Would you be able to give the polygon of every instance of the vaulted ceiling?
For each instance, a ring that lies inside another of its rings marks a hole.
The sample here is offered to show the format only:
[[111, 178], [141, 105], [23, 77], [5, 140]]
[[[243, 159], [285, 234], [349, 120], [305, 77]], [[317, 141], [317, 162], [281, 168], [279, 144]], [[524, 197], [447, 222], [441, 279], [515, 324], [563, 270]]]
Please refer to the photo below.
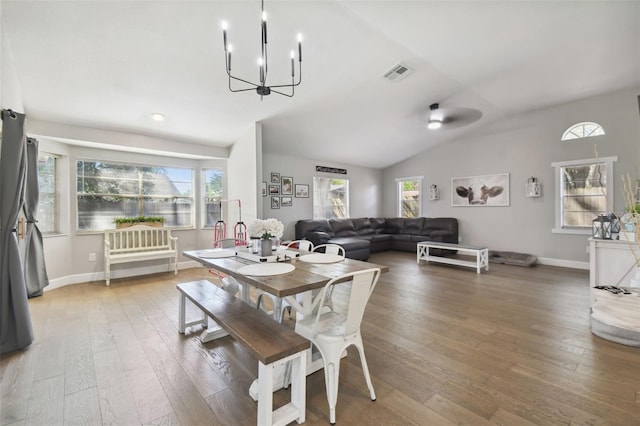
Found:
[[[221, 25], [223, 19], [229, 23], [229, 39], [234, 46], [233, 71], [243, 78], [257, 80], [258, 73], [260, 1], [2, 1], [2, 30], [14, 67], [28, 118], [216, 146], [230, 146], [254, 121], [263, 123], [263, 145], [266, 152], [372, 167], [383, 168], [429, 148], [478, 129], [506, 116], [521, 113], [627, 87], [640, 87], [640, 1], [549, 1], [265, 1], [269, 28], [269, 83], [287, 83], [290, 78], [289, 51], [295, 47], [295, 34], [303, 32], [303, 80], [292, 99], [273, 94], [261, 100], [254, 92], [230, 93], [225, 72]], [[472, 124], [429, 131], [424, 127], [429, 105], [438, 101], [443, 108], [470, 108], [482, 111], [482, 118]], [[392, 82], [383, 78], [383, 73], [399, 62], [413, 70], [406, 78]], [[162, 112], [167, 119], [160, 123], [150, 120], [150, 112]]]

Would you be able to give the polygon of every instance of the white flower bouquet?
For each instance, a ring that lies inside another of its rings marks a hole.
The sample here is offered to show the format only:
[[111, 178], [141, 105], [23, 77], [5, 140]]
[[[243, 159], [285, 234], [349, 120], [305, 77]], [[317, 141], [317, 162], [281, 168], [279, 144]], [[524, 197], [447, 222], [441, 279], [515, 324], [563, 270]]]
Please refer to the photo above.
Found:
[[274, 238], [281, 238], [283, 234], [284, 229], [284, 225], [279, 220], [272, 218], [264, 220], [258, 219], [251, 223], [248, 227], [248, 232], [250, 237], [265, 239]]

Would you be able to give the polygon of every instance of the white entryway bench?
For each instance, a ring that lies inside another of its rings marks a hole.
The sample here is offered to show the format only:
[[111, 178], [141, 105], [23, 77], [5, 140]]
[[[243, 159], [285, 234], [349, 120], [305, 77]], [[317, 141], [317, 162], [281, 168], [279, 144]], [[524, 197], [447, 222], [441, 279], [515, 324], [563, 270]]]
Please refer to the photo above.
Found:
[[169, 259], [169, 271], [171, 271], [171, 264], [173, 260], [174, 275], [177, 274], [177, 260], [178, 256], [177, 237], [172, 237], [170, 229], [143, 225], [136, 225], [125, 228], [105, 231], [104, 249], [105, 271], [106, 286], [110, 286], [111, 265], [113, 264], [160, 259]]

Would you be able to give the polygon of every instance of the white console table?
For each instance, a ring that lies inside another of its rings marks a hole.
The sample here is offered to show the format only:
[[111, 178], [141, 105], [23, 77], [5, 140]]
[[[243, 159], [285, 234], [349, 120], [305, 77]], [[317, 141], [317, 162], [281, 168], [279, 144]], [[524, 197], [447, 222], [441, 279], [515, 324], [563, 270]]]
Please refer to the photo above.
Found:
[[612, 286], [628, 288], [630, 280], [635, 273], [636, 259], [633, 252], [640, 253], [640, 248], [637, 242], [595, 239], [590, 238], [590, 283], [591, 315], [591, 329], [594, 335], [619, 343], [634, 346], [640, 346], [640, 289], [636, 288], [630, 290], [630, 295], [615, 294], [602, 290], [595, 289], [596, 286]]

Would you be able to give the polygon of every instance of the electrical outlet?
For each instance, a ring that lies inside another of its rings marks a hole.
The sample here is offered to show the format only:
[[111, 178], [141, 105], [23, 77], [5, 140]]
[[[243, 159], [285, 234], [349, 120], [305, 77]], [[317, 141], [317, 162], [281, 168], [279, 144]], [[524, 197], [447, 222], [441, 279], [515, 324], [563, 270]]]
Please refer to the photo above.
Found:
[[91, 262], [95, 262], [96, 260], [96, 253], [89, 253], [89, 261]]

